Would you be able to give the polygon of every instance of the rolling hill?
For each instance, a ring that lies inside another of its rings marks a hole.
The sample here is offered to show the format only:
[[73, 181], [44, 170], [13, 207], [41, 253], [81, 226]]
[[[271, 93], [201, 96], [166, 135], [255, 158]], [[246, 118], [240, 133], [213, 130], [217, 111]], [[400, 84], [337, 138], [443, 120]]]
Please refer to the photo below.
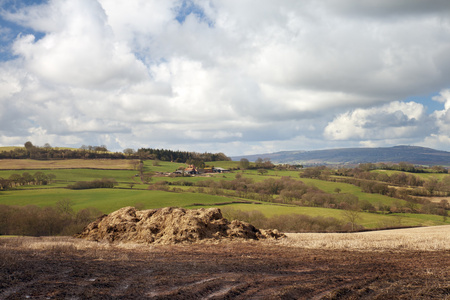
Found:
[[372, 163], [383, 162], [390, 163], [407, 162], [419, 165], [435, 165], [450, 166], [450, 152], [437, 150], [429, 148], [414, 146], [396, 146], [392, 147], [368, 148], [346, 148], [310, 151], [286, 151], [262, 154], [230, 157], [236, 161], [246, 157], [250, 161], [254, 161], [259, 158], [269, 158], [273, 163], [278, 164], [283, 163], [308, 165], [321, 164], [347, 164]]

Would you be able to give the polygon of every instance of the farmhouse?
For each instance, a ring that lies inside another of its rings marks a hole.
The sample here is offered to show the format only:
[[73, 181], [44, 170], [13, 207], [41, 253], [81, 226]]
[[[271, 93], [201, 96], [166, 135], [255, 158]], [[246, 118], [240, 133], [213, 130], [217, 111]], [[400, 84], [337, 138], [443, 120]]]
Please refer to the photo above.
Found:
[[213, 168], [214, 172], [217, 173], [221, 173], [230, 172], [230, 170], [228, 169], [223, 168], [219, 167], [215, 168]]
[[179, 169], [174, 172], [174, 174], [183, 174], [194, 175], [199, 174], [218, 173], [222, 173], [229, 172], [230, 170], [223, 168], [217, 167], [210, 167], [208, 166], [204, 168], [197, 168], [193, 165], [189, 165], [183, 170], [184, 169]]
[[197, 169], [194, 165], [190, 165], [186, 168], [185, 168], [184, 172], [186, 173], [184, 174], [188, 174], [192, 175], [197, 174], [199, 173]]

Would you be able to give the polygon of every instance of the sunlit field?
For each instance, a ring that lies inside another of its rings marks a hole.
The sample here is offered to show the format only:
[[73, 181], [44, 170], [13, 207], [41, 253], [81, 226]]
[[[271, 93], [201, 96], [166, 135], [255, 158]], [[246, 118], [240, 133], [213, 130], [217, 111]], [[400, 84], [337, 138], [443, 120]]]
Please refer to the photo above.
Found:
[[378, 231], [354, 233], [287, 233], [288, 238], [280, 241], [280, 244], [294, 247], [312, 249], [329, 249], [375, 251], [396, 250], [416, 250], [425, 251], [450, 250], [450, 225], [443, 226], [423, 227], [419, 228], [401, 229]]

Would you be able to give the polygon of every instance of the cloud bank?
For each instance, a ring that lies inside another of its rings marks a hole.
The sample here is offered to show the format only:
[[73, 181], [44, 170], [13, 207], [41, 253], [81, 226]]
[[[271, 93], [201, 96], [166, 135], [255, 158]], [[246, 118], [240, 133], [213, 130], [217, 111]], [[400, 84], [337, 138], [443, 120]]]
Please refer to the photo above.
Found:
[[51, 0], [28, 5], [19, 1], [2, 0], [0, 14], [0, 52], [6, 53], [0, 63], [0, 145], [22, 145], [27, 139], [38, 145], [46, 143], [60, 146], [105, 145], [114, 150], [145, 147], [217, 152], [233, 155], [274, 151], [364, 146], [387, 146], [399, 144], [424, 145], [450, 151], [450, 6], [447, 1], [378, 1], [271, 1], [203, 0], [173, 1]]

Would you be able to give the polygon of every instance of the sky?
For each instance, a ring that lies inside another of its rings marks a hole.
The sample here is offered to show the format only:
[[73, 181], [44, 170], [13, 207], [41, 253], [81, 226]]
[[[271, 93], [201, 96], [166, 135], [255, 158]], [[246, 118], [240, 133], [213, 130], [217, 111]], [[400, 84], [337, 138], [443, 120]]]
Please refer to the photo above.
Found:
[[450, 0], [301, 0], [36, 0], [0, 0], [0, 146], [23, 145], [27, 140], [40, 147], [46, 144], [79, 148], [83, 145], [106, 145], [109, 150], [120, 151], [126, 148], [157, 148], [201, 152], [222, 152], [229, 156], [293, 150], [313, 150], [352, 147], [386, 147], [398, 145], [415, 145], [450, 151]]

